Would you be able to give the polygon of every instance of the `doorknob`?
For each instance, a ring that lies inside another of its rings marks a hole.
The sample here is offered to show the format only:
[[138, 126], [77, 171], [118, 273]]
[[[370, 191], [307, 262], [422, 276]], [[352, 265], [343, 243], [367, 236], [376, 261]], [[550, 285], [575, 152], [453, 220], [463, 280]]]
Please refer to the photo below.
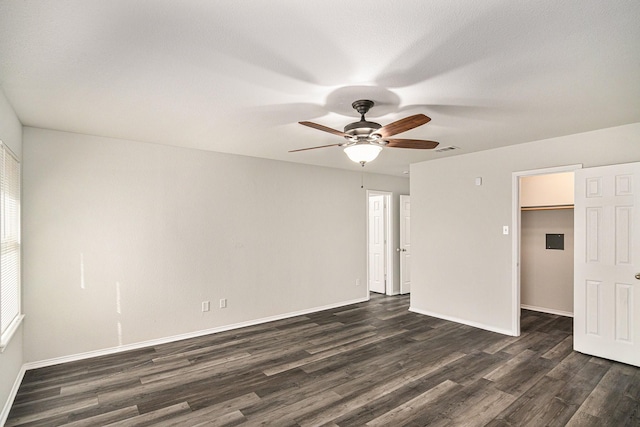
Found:
[[640, 273], [637, 273], [635, 276], [636, 279], [639, 280], [640, 280]]

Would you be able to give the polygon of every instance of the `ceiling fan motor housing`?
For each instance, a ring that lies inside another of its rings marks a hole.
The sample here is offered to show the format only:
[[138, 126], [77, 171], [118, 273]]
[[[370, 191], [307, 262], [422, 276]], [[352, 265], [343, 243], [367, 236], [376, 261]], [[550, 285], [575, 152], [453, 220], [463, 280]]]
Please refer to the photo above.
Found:
[[344, 129], [344, 132], [350, 135], [358, 137], [363, 136], [369, 136], [373, 132], [381, 128], [380, 124], [374, 122], [370, 122], [365, 120], [360, 121], [348, 124]]
[[370, 100], [359, 100], [352, 103], [352, 107], [361, 115], [361, 120], [357, 122], [351, 123], [344, 127], [344, 132], [353, 138], [347, 138], [354, 142], [365, 140], [371, 141], [376, 139], [370, 137], [374, 132], [382, 127], [380, 124], [367, 121], [364, 116], [374, 104], [374, 102]]

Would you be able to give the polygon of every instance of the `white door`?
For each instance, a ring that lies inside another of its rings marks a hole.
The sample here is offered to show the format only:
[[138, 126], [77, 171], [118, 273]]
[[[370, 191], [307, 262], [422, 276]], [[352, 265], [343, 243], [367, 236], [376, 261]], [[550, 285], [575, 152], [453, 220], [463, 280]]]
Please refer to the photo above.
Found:
[[384, 257], [385, 253], [384, 206], [384, 195], [371, 195], [369, 198], [369, 246], [368, 250], [369, 254], [369, 290], [374, 292], [385, 293], [385, 263]]
[[574, 321], [574, 349], [581, 352], [633, 365], [640, 367], [640, 163], [625, 164], [577, 170], [575, 174], [575, 242]]
[[410, 196], [406, 195], [400, 195], [400, 267], [400, 293], [405, 294], [410, 293], [411, 283], [411, 263], [410, 246], [411, 242], [410, 237]]

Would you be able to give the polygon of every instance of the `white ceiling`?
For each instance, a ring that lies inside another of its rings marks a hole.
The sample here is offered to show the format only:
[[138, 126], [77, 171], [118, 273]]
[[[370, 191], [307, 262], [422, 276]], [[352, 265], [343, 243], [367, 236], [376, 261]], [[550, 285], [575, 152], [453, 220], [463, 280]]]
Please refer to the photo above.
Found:
[[350, 162], [339, 147], [292, 153], [287, 150], [342, 142], [341, 138], [296, 124], [304, 119], [339, 129], [358, 118], [350, 105], [356, 99], [373, 99], [377, 104], [366, 118], [385, 124], [418, 112], [432, 117], [432, 122], [396, 137], [436, 140], [443, 146], [455, 145], [461, 149], [450, 153], [388, 148], [365, 170], [401, 176], [409, 163], [640, 121], [640, 0], [544, 0], [524, 1], [502, 0], [380, 0], [266, 1], [212, 0], [152, 1], [110, 0], [0, 0], [0, 84], [24, 125], [356, 170], [361, 166]]

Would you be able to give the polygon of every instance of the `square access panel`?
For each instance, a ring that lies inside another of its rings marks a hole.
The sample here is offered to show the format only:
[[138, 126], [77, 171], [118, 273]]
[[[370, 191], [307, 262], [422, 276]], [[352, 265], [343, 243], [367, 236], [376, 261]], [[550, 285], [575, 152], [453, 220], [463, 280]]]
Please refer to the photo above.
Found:
[[564, 234], [546, 234], [546, 249], [559, 250], [564, 250]]

